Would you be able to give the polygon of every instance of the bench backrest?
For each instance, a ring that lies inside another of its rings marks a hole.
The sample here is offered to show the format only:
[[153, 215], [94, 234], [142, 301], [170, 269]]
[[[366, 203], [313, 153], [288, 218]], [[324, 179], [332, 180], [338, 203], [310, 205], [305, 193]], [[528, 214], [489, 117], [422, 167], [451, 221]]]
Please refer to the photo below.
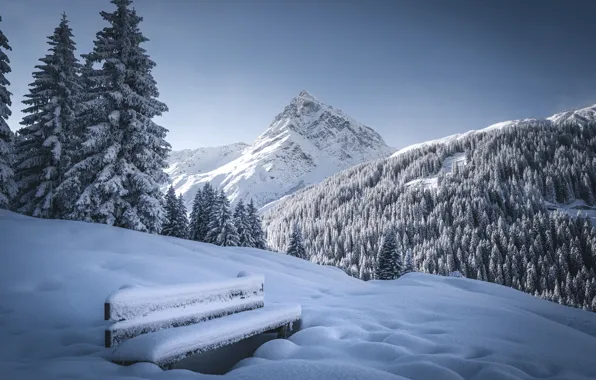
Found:
[[245, 276], [223, 281], [204, 283], [186, 284], [157, 287], [133, 287], [121, 289], [108, 296], [105, 302], [104, 309], [104, 319], [115, 321], [105, 332], [105, 347], [111, 347], [135, 336], [167, 328], [187, 325], [247, 310], [263, 307], [264, 303], [264, 277], [260, 275], [245, 275]]

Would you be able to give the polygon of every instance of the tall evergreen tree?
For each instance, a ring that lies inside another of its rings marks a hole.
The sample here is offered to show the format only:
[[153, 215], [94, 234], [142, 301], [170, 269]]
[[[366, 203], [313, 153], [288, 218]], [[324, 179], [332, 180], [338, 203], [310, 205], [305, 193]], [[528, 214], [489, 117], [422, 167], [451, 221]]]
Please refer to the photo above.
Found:
[[296, 224], [292, 230], [287, 250], [287, 254], [301, 259], [307, 260], [309, 259], [304, 247], [302, 235], [300, 227]]
[[246, 206], [247, 221], [250, 227], [251, 232], [250, 232], [252, 243], [252, 247], [260, 249], [266, 249], [265, 237], [260, 216], [259, 217], [258, 211], [254, 205], [252, 198]]
[[195, 240], [204, 242], [213, 243], [213, 241], [209, 241], [209, 227], [213, 217], [214, 209], [218, 204], [218, 198], [216, 193], [212, 186], [207, 182], [202, 189], [202, 197], [200, 209], [200, 212], [197, 217], [197, 227], [196, 225], [197, 234]]
[[189, 222], [188, 218], [187, 211], [182, 194], [177, 198], [178, 204], [177, 204], [176, 227], [180, 238], [188, 238]]
[[198, 190], [194, 197], [190, 216], [189, 227], [189, 233], [188, 238], [191, 240], [202, 241], [203, 237], [202, 236], [200, 227], [202, 223], [201, 219], [202, 215], [203, 193], [201, 189]]
[[170, 146], [165, 140], [167, 129], [156, 124], [152, 119], [168, 110], [165, 104], [157, 100], [159, 93], [151, 72], [155, 65], [141, 44], [148, 41], [138, 28], [142, 19], [131, 6], [132, 0], [111, 0], [117, 9], [113, 12], [101, 12], [101, 16], [110, 24], [97, 34], [93, 51], [86, 57], [88, 62], [102, 66], [96, 70], [88, 70], [86, 80], [91, 83], [92, 97], [84, 103], [86, 125], [83, 158], [68, 172], [65, 187], [79, 189], [70, 218], [98, 222], [148, 232], [158, 232], [164, 216], [164, 208], [159, 185], [168, 181], [164, 170]]
[[395, 233], [389, 229], [384, 235], [379, 251], [376, 272], [376, 279], [383, 280], [388, 280], [395, 279], [399, 277], [402, 269], [398, 251], [397, 250], [397, 243]]
[[249, 221], [247, 211], [241, 199], [237, 204], [234, 213], [234, 221], [238, 234], [239, 242], [239, 246], [246, 247], [254, 247], [254, 241], [252, 235], [251, 225]]
[[61, 215], [56, 196], [56, 191], [70, 165], [70, 161], [64, 151], [70, 138], [75, 121], [75, 112], [80, 85], [78, 74], [80, 66], [76, 57], [72, 31], [64, 14], [60, 23], [48, 39], [49, 53], [39, 60], [43, 63], [36, 66], [37, 71], [33, 73], [34, 81], [30, 85], [30, 91], [23, 102], [27, 107], [23, 111], [26, 115], [20, 123], [25, 126], [18, 131], [21, 138], [16, 146], [17, 161], [15, 165], [19, 191], [15, 204], [17, 211], [42, 218], [53, 218]]
[[[6, 53], [11, 48], [5, 35], [0, 31], [0, 208], [7, 208], [12, 198], [16, 195], [17, 187], [14, 178], [14, 173], [12, 168], [13, 160], [13, 148], [14, 136], [6, 121], [10, 117], [11, 95], [7, 88], [10, 84], [4, 75], [10, 73], [11, 69], [9, 65], [10, 61]], [[0, 16], [0, 23], [2, 18]]]
[[165, 208], [164, 206], [165, 213], [165, 217], [162, 226], [161, 235], [172, 236], [178, 237], [179, 231], [177, 231], [177, 224], [178, 216], [177, 216], [179, 208], [178, 200], [173, 186], [170, 186], [167, 191], [165, 195]]
[[217, 201], [212, 211], [212, 216], [209, 225], [209, 232], [207, 236], [207, 240], [212, 243], [221, 246], [238, 246], [238, 236], [236, 228], [234, 224], [233, 216], [230, 207], [229, 201], [222, 190], [217, 198]]

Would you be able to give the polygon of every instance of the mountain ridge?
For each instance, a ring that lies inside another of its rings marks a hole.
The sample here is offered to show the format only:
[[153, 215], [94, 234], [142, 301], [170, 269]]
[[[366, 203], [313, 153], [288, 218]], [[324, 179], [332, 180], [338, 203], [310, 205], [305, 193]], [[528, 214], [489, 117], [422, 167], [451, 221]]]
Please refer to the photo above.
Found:
[[[222, 189], [232, 201], [253, 199], [258, 207], [278, 199], [310, 184], [316, 183], [337, 172], [363, 162], [389, 156], [395, 150], [388, 146], [377, 132], [352, 118], [343, 112], [318, 100], [315, 96], [303, 90], [276, 116], [266, 130], [251, 143], [227, 155], [228, 159], [219, 158], [222, 165], [205, 170], [185, 170], [193, 167], [192, 161], [182, 165], [180, 158], [184, 155], [175, 151], [170, 158], [168, 172], [178, 193], [183, 195], [188, 206], [191, 202], [198, 188], [208, 182], [214, 186]], [[194, 158], [200, 161], [200, 154]]]

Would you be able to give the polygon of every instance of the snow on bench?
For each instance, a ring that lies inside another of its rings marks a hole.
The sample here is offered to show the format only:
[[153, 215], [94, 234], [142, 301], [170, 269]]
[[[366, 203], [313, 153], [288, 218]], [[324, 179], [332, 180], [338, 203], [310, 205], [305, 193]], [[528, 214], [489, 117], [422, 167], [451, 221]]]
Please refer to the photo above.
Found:
[[138, 362], [152, 362], [166, 369], [175, 362], [191, 355], [234, 343], [248, 337], [265, 332], [276, 332], [281, 337], [286, 337], [301, 317], [301, 305], [264, 305], [264, 277], [240, 272], [237, 278], [218, 282], [176, 285], [159, 287], [132, 287], [122, 288], [108, 296], [104, 305], [105, 319], [115, 321], [105, 332], [105, 344], [106, 348], [115, 347], [112, 352], [112, 361], [126, 365]]

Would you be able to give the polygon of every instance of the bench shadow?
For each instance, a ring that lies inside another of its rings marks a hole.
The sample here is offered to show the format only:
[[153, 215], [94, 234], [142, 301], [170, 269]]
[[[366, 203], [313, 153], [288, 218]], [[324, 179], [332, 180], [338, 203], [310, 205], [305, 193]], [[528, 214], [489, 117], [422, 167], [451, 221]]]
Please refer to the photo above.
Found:
[[223, 375], [230, 371], [237, 363], [246, 358], [252, 357], [255, 351], [263, 344], [278, 337], [277, 333], [262, 333], [240, 341], [236, 343], [213, 350], [191, 356], [172, 365], [172, 369], [184, 369], [204, 374]]

